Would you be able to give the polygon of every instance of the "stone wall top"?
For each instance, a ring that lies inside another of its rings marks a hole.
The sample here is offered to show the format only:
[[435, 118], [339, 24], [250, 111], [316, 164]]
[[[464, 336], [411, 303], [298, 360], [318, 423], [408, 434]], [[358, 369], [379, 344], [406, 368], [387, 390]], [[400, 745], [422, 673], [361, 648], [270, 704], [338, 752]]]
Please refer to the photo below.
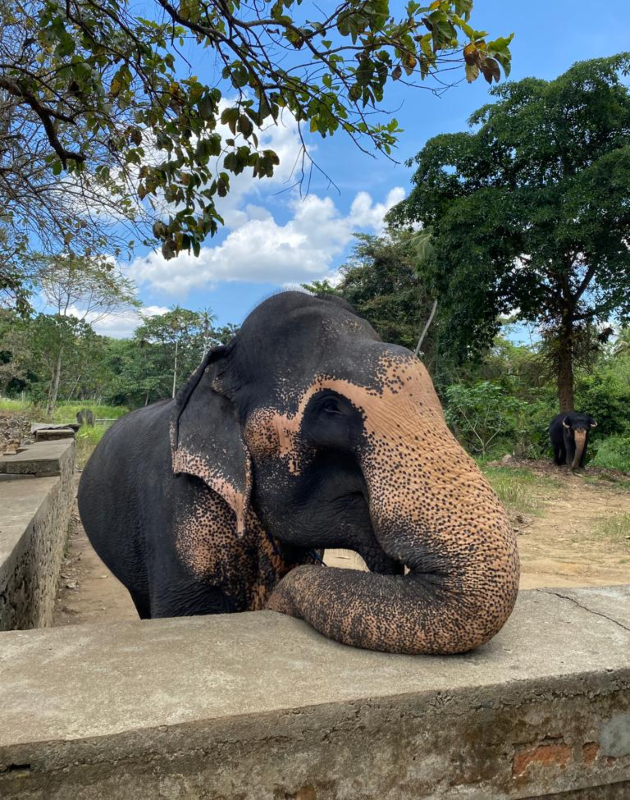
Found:
[[[464, 656], [436, 657], [386, 655], [348, 647], [326, 639], [304, 623], [270, 611], [17, 632], [0, 633], [0, 745], [110, 735], [134, 730], [192, 723], [245, 714], [259, 714], [314, 705], [418, 694], [429, 702], [437, 696], [466, 693], [470, 704], [488, 688], [512, 700], [530, 693], [532, 684], [543, 687], [559, 681], [571, 681], [590, 673], [610, 674], [624, 669], [630, 675], [630, 586], [576, 589], [521, 591], [514, 614], [504, 628], [490, 643]], [[606, 614], [597, 609], [605, 599]]]
[[521, 592], [514, 614], [496, 639], [471, 654], [448, 657], [398, 656], [357, 650], [326, 639], [302, 622], [270, 612], [0, 633], [0, 795], [12, 798], [127, 798], [131, 796], [254, 800], [400, 798], [529, 798], [578, 789], [596, 786], [587, 798], [621, 798], [630, 783], [630, 586]]
[[43, 441], [28, 445], [16, 455], [5, 455], [0, 457], [0, 474], [51, 476], [60, 475], [65, 462], [71, 457], [74, 445], [73, 437], [67, 437], [57, 441]]

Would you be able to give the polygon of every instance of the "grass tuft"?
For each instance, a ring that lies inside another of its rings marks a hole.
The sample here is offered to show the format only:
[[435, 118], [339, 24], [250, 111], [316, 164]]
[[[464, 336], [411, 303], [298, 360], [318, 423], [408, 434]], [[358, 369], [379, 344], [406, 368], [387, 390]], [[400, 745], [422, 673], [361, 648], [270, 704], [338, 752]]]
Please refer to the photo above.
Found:
[[82, 470], [107, 429], [105, 426], [98, 425], [93, 427], [83, 427], [76, 433], [76, 466]]
[[559, 481], [552, 477], [538, 476], [525, 469], [493, 467], [485, 466], [483, 472], [501, 501], [509, 511], [535, 515], [540, 513], [544, 500], [555, 494], [560, 487]]
[[626, 542], [630, 547], [630, 513], [617, 513], [603, 519], [597, 527], [596, 531], [602, 536], [609, 539], [620, 542]]

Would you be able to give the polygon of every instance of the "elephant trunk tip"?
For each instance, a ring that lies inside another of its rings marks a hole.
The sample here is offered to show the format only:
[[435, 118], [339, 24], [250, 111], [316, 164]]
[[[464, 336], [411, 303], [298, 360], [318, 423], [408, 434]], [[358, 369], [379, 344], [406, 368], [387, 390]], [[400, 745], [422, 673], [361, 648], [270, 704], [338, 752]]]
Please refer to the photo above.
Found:
[[576, 447], [574, 457], [570, 469], [575, 470], [579, 468], [586, 444], [586, 432], [576, 431], [575, 434], [575, 439]]

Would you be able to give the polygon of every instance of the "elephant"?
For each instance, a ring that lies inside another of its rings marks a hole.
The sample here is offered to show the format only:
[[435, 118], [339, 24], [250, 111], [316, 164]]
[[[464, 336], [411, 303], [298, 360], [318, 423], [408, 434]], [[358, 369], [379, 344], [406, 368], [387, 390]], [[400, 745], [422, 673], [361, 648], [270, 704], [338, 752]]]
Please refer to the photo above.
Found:
[[549, 435], [554, 454], [555, 465], [561, 466], [567, 463], [573, 470], [584, 467], [590, 430], [598, 425], [593, 417], [585, 413], [563, 412], [555, 416], [549, 425]]
[[[410, 350], [382, 342], [369, 323], [342, 299], [289, 290], [270, 297], [253, 310], [230, 343], [211, 349], [175, 400], [162, 401], [125, 415], [107, 431], [83, 471], [77, 496], [86, 533], [100, 558], [128, 589], [141, 618], [233, 612], [267, 609], [302, 619], [326, 636], [348, 645], [393, 653], [449, 654], [470, 651], [491, 639], [507, 621], [518, 595], [519, 563], [515, 535], [501, 504], [477, 466], [450, 433], [426, 367]], [[363, 557], [369, 571], [325, 567], [319, 555], [325, 548], [348, 548]]]

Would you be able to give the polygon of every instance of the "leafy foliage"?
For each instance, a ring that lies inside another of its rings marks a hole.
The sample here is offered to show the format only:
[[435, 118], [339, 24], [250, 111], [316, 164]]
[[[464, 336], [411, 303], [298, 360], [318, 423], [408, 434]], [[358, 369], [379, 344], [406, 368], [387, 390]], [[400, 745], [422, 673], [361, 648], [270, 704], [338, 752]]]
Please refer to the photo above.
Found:
[[[425, 283], [418, 276], [419, 258], [416, 235], [403, 232], [390, 235], [379, 237], [358, 233], [351, 258], [340, 270], [341, 279], [335, 287], [326, 280], [303, 286], [317, 294], [333, 293], [349, 302], [359, 314], [369, 321], [383, 340], [414, 350], [422, 329], [430, 314], [432, 301], [427, 292]], [[430, 358], [433, 338], [430, 334], [423, 344], [424, 353]]]
[[110, 340], [107, 347], [106, 362], [112, 378], [101, 390], [104, 396], [115, 402], [136, 407], [170, 396], [183, 385], [190, 375], [197, 367], [206, 351], [211, 347], [227, 343], [238, 330], [233, 324], [214, 329], [212, 324], [214, 317], [209, 311], [196, 312], [176, 307], [165, 314], [144, 318], [143, 324], [137, 328], [132, 340]]
[[447, 323], [448, 344], [461, 362], [471, 358], [492, 341], [499, 328], [498, 316], [513, 313], [519, 318], [542, 326], [553, 345], [549, 353], [554, 362], [561, 408], [573, 408], [573, 358], [586, 327], [614, 316], [623, 319], [630, 317], [630, 253], [626, 244], [630, 230], [630, 94], [623, 80], [630, 70], [630, 54], [581, 62], [552, 82], [532, 78], [492, 88], [497, 101], [478, 110], [470, 119], [473, 132], [441, 135], [431, 139], [415, 159], [412, 194], [389, 215], [399, 225], [418, 221], [433, 228], [433, 258], [425, 261], [423, 273], [437, 295]]
[[13, 308], [22, 314], [27, 313], [30, 308], [29, 299], [32, 293], [34, 276], [25, 259], [27, 248], [27, 236], [22, 232], [18, 232], [5, 222], [0, 222], [0, 309], [7, 308]]
[[[116, 226], [124, 220], [132, 224], [139, 209], [124, 183], [108, 177], [107, 170], [116, 168], [118, 158], [108, 139], [122, 121], [120, 111], [110, 106], [101, 78], [105, 74], [95, 61], [82, 59], [81, 34], [64, 32], [62, 22], [53, 22], [57, 14], [46, 0], [0, 0], [0, 200], [3, 226], [13, 237], [31, 240], [34, 248], [48, 252], [57, 252], [73, 243], [75, 250], [97, 252], [107, 247], [118, 254], [125, 238], [116, 232]], [[95, 111], [109, 108], [110, 120], [109, 130], [96, 122]], [[88, 163], [88, 151], [96, 163]], [[111, 68], [116, 69], [112, 53]], [[71, 14], [71, 4], [64, 7]]]
[[[96, 334], [88, 322], [67, 314], [38, 314], [25, 319], [7, 311], [0, 312], [0, 395], [26, 395], [35, 408], [43, 405], [48, 408], [47, 418], [57, 419], [60, 412], [64, 422], [85, 406], [92, 408], [97, 417], [116, 417], [127, 410], [172, 396], [173, 388], [181, 388], [208, 348], [227, 343], [238, 330], [233, 324], [214, 328], [210, 311], [196, 312], [176, 307], [165, 314], [145, 318], [131, 339], [113, 339]], [[56, 383], [57, 389], [54, 405], [49, 402]], [[57, 409], [57, 397], [61, 399], [62, 410]], [[114, 404], [105, 409], [101, 402]], [[113, 406], [122, 410], [114, 414]]]
[[31, 321], [22, 324], [22, 337], [30, 351], [28, 362], [29, 369], [40, 375], [42, 379], [33, 395], [35, 402], [46, 403], [48, 416], [52, 418], [60, 389], [67, 398], [73, 397], [75, 385], [82, 379], [85, 386], [98, 375], [99, 338], [88, 323], [73, 316], [37, 314]]
[[519, 413], [524, 410], [524, 402], [509, 394], [501, 387], [488, 381], [480, 381], [468, 387], [462, 384], [453, 384], [446, 389], [445, 397], [446, 401], [445, 414], [447, 421], [458, 437], [470, 452], [486, 457], [492, 447], [497, 447], [502, 441], [513, 437], [516, 432]]
[[597, 449], [596, 454], [592, 462], [596, 466], [618, 470], [626, 473], [630, 473], [630, 436], [612, 436], [602, 441]]
[[[473, 0], [435, 0], [427, 5], [410, 0], [399, 16], [392, 13], [388, 0], [344, 0], [331, 11], [322, 11], [315, 3], [304, 9], [299, 0], [279, 0], [251, 5], [232, 0], [152, 1], [139, 8], [123, 0], [0, 0], [0, 110], [5, 124], [1, 135], [11, 151], [11, 167], [6, 174], [0, 169], [0, 197], [8, 193], [12, 180], [34, 175], [39, 185], [51, 177], [66, 176], [52, 188], [67, 198], [111, 200], [112, 207], [131, 220], [143, 204], [155, 217], [153, 232], [167, 258], [184, 249], [199, 253], [200, 243], [222, 223], [216, 201], [228, 193], [231, 176], [247, 171], [259, 179], [272, 174], [279, 158], [274, 151], [259, 147], [258, 130], [278, 120], [284, 108], [311, 131], [325, 137], [341, 129], [357, 141], [367, 138], [377, 149], [389, 154], [399, 132], [397, 121], [375, 122], [371, 112], [381, 103], [388, 83], [402, 79], [415, 85], [456, 60], [465, 65], [469, 81], [481, 73], [489, 83], [510, 71], [510, 37], [491, 40], [469, 23]], [[38, 205], [52, 229], [61, 222], [69, 241], [86, 231], [85, 215], [56, 214], [44, 191], [37, 193]], [[190, 43], [211, 50], [219, 71], [205, 82], [191, 72], [182, 51]], [[25, 212], [16, 200], [14, 214]]]

